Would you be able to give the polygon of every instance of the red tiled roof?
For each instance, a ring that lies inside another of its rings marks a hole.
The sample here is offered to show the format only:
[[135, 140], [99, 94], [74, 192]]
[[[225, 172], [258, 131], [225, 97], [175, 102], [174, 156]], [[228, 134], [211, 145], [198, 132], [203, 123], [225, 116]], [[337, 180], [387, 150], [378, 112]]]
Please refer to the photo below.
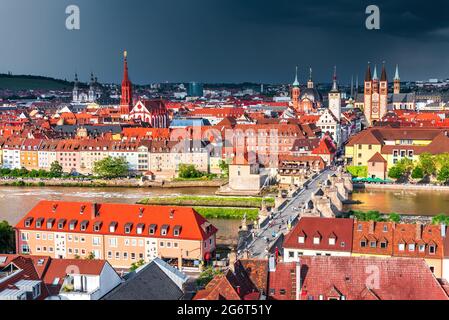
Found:
[[[148, 236], [149, 228], [152, 224], [157, 226], [156, 231], [153, 237], [164, 238], [174, 238], [173, 231], [176, 226], [180, 226], [181, 230], [179, 236], [180, 239], [198, 240], [206, 240], [218, 230], [193, 209], [185, 207], [154, 206], [121, 204], [94, 204], [86, 202], [40, 201], [15, 227], [21, 229], [39, 230], [36, 226], [35, 221], [39, 218], [45, 219], [42, 225], [42, 229], [57, 232], [62, 231], [76, 233], [109, 234], [109, 226], [113, 223], [117, 223], [115, 234], [119, 235], [140, 236]], [[161, 235], [161, 228], [164, 224], [169, 226], [167, 235]], [[144, 228], [142, 234], [137, 234], [137, 224], [144, 223]], [[126, 235], [124, 226], [130, 222], [132, 225], [131, 232]], [[71, 220], [78, 221], [73, 231], [69, 229], [69, 224]], [[47, 229], [47, 221], [52, 218], [56, 220], [50, 229]], [[34, 218], [30, 227], [25, 227], [25, 221], [30, 218]], [[86, 231], [81, 231], [80, 226], [83, 221], [87, 221]], [[94, 224], [101, 223], [100, 232], [94, 231]], [[65, 222], [62, 229], [58, 229], [58, 223], [62, 218]], [[98, 214], [96, 216], [94, 212], [94, 205]], [[170, 218], [172, 212], [174, 217]]]
[[[314, 250], [337, 251], [352, 252], [352, 246], [353, 224], [353, 219], [332, 218], [302, 217], [292, 231], [287, 235], [283, 246], [287, 249], [305, 249]], [[320, 243], [315, 245], [313, 242], [314, 235], [318, 232], [321, 236]], [[335, 245], [329, 244], [329, 239], [332, 234], [336, 235]], [[305, 240], [303, 244], [298, 242], [298, 237], [301, 235], [305, 235]]]
[[[303, 256], [300, 263], [302, 291], [300, 296], [302, 300], [312, 299], [317, 300], [321, 298], [325, 300], [332, 299], [342, 299], [342, 295], [347, 300], [448, 300], [448, 295], [436, 279], [423, 259], [361, 257], [343, 257]], [[270, 272], [270, 290], [275, 289], [274, 294], [270, 295], [270, 299], [294, 299], [296, 292], [296, 263], [278, 263], [275, 272]], [[280, 289], [285, 290], [286, 294], [280, 295]], [[374, 272], [379, 276], [373, 277]]]

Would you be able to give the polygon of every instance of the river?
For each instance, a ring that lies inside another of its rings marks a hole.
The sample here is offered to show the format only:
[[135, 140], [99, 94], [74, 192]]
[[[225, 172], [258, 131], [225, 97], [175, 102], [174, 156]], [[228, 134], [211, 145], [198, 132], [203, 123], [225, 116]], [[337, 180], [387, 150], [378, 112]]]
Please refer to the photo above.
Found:
[[[2, 186], [0, 189], [0, 220], [5, 220], [14, 225], [30, 210], [41, 200], [82, 201], [86, 201], [102, 203], [128, 203], [133, 204], [145, 197], [155, 196], [182, 195], [214, 195], [216, 188], [201, 187], [199, 188], [150, 188], [146, 189], [132, 188], [110, 188], [46, 187], [6, 187]], [[237, 234], [240, 223], [240, 220], [207, 219], [220, 230], [217, 235], [217, 244], [224, 243], [235, 242], [238, 236]]]
[[374, 190], [356, 189], [350, 198], [355, 201], [360, 201], [362, 204], [346, 205], [344, 210], [362, 210], [360, 211], [376, 210], [382, 213], [389, 213], [394, 212], [402, 214], [429, 216], [435, 215], [443, 213], [449, 215], [449, 192], [437, 191], [427, 191], [423, 190], [417, 191], [395, 190]]

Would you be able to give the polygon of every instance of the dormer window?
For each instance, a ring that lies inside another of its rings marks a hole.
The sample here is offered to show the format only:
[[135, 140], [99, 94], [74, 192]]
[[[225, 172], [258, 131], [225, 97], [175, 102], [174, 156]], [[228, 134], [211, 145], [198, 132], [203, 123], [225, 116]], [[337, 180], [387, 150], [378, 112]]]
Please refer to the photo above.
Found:
[[77, 220], [71, 220], [69, 223], [69, 230], [73, 231], [73, 229], [74, 231], [77, 224]]
[[361, 240], [360, 243], [360, 247], [365, 248], [367, 243], [366, 244], [366, 240]]
[[372, 248], [376, 248], [377, 247], [377, 243], [374, 239], [373, 241], [370, 241], [370, 247]]
[[51, 218], [47, 220], [47, 224], [45, 225], [47, 225], [47, 229], [52, 229], [55, 221], [55, 219]]
[[38, 218], [36, 221], [36, 228], [40, 228], [39, 229], [42, 227], [44, 220], [44, 218]]
[[429, 245], [429, 254], [435, 254], [436, 250], [436, 246], [434, 245]]
[[388, 227], [389, 226], [385, 225], [383, 227], [383, 232], [388, 232]]
[[81, 231], [86, 231], [87, 229], [87, 228], [89, 221], [85, 220], [81, 222], [80, 227]]
[[161, 234], [162, 236], [166, 236], [168, 233], [169, 225], [163, 225], [161, 229]]
[[320, 244], [320, 237], [316, 236], [313, 238], [313, 244]]
[[30, 227], [32, 223], [33, 219], [34, 218], [29, 217], [31, 218], [27, 218], [25, 221], [25, 227]]
[[336, 239], [334, 238], [329, 238], [329, 245], [335, 245], [336, 241]]
[[380, 248], [383, 249], [387, 248], [387, 242], [386, 241], [382, 241], [380, 244]]
[[125, 224], [124, 230], [126, 234], [127, 234], [131, 233], [132, 225], [132, 223], [129, 223]]
[[58, 229], [62, 230], [63, 229], [66, 222], [66, 220], [64, 219], [60, 219], [58, 222], [57, 227], [58, 225]]
[[410, 244], [408, 245], [408, 249], [410, 252], [414, 252], [415, 250], [415, 244]]
[[425, 252], [425, 245], [424, 244], [420, 244], [418, 247], [419, 252]]
[[154, 235], [156, 231], [157, 225], [155, 224], [151, 224], [149, 228], [149, 233], [150, 235]]
[[109, 232], [114, 233], [115, 233], [117, 224], [117, 222], [111, 222], [109, 226]]
[[174, 236], [179, 236], [181, 231], [181, 226], [178, 225], [174, 227]]
[[138, 234], [142, 234], [144, 229], [144, 225], [145, 226], [143, 223], [139, 223], [136, 228], [137, 235]]
[[305, 237], [303, 236], [299, 236], [298, 239], [298, 243], [303, 244], [305, 243]]
[[400, 251], [404, 251], [405, 249], [405, 244], [403, 243], [399, 243], [398, 246], [398, 250]]
[[100, 221], [96, 221], [98, 222], [95, 222], [94, 226], [94, 230], [95, 232], [99, 232], [101, 230], [102, 222]]

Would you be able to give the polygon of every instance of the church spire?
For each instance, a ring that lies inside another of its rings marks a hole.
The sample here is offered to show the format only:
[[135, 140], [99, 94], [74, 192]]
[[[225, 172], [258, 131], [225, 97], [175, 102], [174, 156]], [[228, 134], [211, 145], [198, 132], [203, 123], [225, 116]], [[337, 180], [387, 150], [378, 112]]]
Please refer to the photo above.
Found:
[[300, 85], [298, 79], [298, 68], [296, 65], [295, 80], [293, 84], [294, 87], [299, 87]]
[[334, 68], [333, 81], [332, 90], [330, 91], [337, 92], [338, 92], [337, 75], [337, 68], [335, 65]]
[[133, 106], [133, 101], [132, 84], [130, 80], [129, 79], [128, 71], [127, 56], [127, 51], [125, 50], [123, 54], [124, 56], [124, 73], [122, 83], [122, 91], [120, 107], [121, 113], [123, 115], [128, 115], [131, 110]]
[[387, 75], [385, 67], [385, 61], [383, 61], [382, 66], [381, 77], [381, 81], [386, 82], [387, 80]]
[[395, 73], [394, 80], [400, 80], [398, 65], [397, 63]]
[[[368, 65], [365, 77], [365, 82], [369, 82], [372, 81], [371, 71], [370, 62], [368, 62]], [[358, 84], [358, 81], [357, 82]]]
[[378, 80], [377, 71], [377, 63], [374, 68], [373, 75], [373, 80]]
[[312, 69], [310, 66], [309, 71], [309, 79], [307, 83], [307, 87], [309, 88], [313, 88], [314, 86], [314, 84], [312, 76]]

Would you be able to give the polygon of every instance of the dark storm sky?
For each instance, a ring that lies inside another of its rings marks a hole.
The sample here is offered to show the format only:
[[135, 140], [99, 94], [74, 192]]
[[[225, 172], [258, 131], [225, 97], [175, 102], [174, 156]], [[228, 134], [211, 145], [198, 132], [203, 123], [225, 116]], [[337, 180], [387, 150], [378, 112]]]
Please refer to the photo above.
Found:
[[[246, 81], [278, 83], [289, 83], [293, 81], [295, 64], [300, 67], [300, 82], [306, 82], [309, 65], [313, 68], [315, 81], [330, 81], [333, 65], [337, 65], [340, 81], [348, 83], [352, 74], [358, 74], [362, 80], [367, 61], [380, 64], [384, 59], [387, 63], [389, 78], [392, 78], [395, 64], [399, 62], [402, 80], [412, 80], [449, 77], [449, 0], [412, 1], [408, 0], [331, 0], [122, 0], [0, 0], [0, 72], [10, 71], [16, 74], [36, 74], [71, 79], [76, 70], [81, 80], [87, 81], [92, 70], [102, 82], [120, 82], [122, 75], [122, 50], [128, 49], [131, 79], [138, 84], [167, 81], [239, 82]], [[81, 13], [81, 28], [78, 32], [65, 29], [65, 7], [70, 4], [79, 5]], [[379, 5], [381, 13], [381, 29], [368, 31], [365, 27], [365, 7], [370, 4]]]

